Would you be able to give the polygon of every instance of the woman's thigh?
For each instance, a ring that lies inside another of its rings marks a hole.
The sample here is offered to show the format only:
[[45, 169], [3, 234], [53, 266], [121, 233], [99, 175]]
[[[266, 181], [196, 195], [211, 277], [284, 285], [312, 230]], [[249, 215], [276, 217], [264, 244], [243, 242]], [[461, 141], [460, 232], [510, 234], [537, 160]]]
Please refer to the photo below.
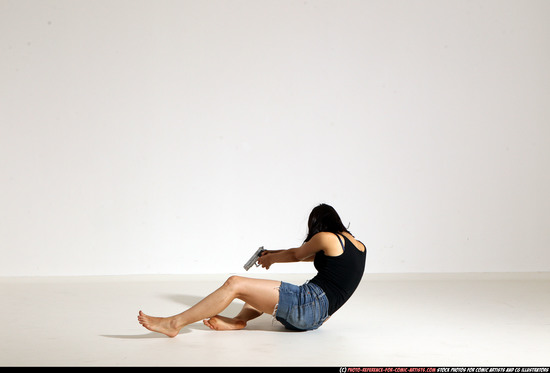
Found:
[[234, 289], [237, 298], [247, 303], [256, 309], [264, 313], [273, 314], [275, 308], [279, 299], [279, 288], [281, 283], [280, 281], [261, 279], [257, 279], [237, 276], [233, 276], [228, 279], [228, 285]]

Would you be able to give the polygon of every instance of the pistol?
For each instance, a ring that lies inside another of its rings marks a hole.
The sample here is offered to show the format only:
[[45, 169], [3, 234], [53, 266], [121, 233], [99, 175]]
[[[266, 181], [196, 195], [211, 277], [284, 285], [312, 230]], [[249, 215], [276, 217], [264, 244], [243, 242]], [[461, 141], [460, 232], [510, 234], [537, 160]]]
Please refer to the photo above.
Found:
[[262, 252], [265, 251], [263, 246], [257, 249], [257, 250], [245, 264], [243, 267], [247, 272], [253, 265], [258, 266], [260, 265], [256, 263]]

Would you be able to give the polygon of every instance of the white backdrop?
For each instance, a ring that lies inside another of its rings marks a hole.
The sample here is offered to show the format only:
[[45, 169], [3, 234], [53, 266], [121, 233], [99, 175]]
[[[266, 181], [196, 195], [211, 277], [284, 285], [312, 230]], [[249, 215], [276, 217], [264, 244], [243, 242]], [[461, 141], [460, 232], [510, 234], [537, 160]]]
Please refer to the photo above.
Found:
[[[352, 232], [369, 247], [367, 272], [550, 271], [550, 1], [346, 1], [230, 0], [226, 1], [0, 0], [0, 275], [86, 275], [176, 273], [237, 273], [256, 247], [283, 248], [298, 246], [305, 237], [308, 212], [320, 202], [332, 203]], [[273, 272], [312, 271], [310, 264], [273, 265]]]

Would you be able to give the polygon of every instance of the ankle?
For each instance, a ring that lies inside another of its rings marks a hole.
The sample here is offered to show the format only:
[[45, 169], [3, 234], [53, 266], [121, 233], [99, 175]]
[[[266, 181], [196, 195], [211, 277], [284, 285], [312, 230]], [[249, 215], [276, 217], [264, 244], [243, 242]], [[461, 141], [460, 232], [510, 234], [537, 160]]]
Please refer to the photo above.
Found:
[[180, 330], [185, 326], [187, 325], [183, 319], [178, 317], [174, 317], [170, 319], [170, 327], [174, 329]]

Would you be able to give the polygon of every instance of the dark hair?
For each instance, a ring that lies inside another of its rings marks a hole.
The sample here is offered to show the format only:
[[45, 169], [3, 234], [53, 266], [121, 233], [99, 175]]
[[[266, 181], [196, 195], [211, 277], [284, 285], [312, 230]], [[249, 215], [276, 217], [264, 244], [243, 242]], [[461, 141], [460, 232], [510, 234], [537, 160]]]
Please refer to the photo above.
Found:
[[338, 214], [334, 208], [326, 204], [320, 204], [311, 211], [308, 221], [308, 234], [304, 242], [308, 241], [316, 234], [320, 232], [329, 232], [334, 233], [347, 232], [351, 234], [343, 224]]

